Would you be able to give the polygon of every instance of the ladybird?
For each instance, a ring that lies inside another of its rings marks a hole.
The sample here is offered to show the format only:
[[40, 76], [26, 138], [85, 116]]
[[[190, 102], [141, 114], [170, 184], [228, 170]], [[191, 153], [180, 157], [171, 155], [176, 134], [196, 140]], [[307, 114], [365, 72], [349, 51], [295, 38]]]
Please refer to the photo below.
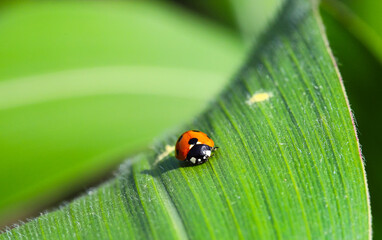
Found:
[[206, 133], [196, 130], [191, 130], [182, 134], [178, 139], [176, 143], [175, 151], [177, 159], [181, 161], [188, 161], [194, 165], [198, 165], [204, 163], [211, 157], [211, 153], [219, 147], [214, 147], [214, 142]]

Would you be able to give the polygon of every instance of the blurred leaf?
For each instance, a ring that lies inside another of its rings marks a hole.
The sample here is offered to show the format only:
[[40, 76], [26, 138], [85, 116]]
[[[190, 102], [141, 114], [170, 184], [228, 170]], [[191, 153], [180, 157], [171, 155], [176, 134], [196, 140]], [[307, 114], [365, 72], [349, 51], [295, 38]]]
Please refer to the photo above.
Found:
[[234, 29], [238, 29], [237, 21], [235, 17], [234, 12], [232, 8], [230, 0], [173, 0], [171, 1], [185, 6], [190, 10], [203, 14], [203, 17], [209, 18], [222, 23]]
[[172, 154], [163, 155], [163, 150], [174, 144], [178, 134], [171, 135], [157, 144], [155, 151], [147, 151], [125, 162], [115, 178], [59, 209], [1, 235], [2, 239], [12, 239], [22, 236], [30, 239], [55, 238], [71, 239], [78, 238], [104, 239], [109, 238], [123, 239], [129, 237], [140, 239], [154, 238], [229, 239], [237, 238], [254, 239], [317, 239], [321, 238], [344, 239], [367, 239], [371, 234], [370, 212], [364, 170], [359, 148], [344, 90], [325, 38], [317, 11], [309, 1], [295, 0], [287, 3], [278, 17], [276, 24], [270, 28], [234, 81], [210, 107], [207, 111], [185, 129], [196, 128], [208, 133], [220, 148], [213, 158], [205, 164], [194, 167], [187, 167], [175, 159]]
[[175, 2], [179, 2], [197, 10], [203, 13], [208, 17], [219, 21], [239, 31], [248, 44], [252, 44], [254, 40], [258, 38], [263, 31], [267, 28], [269, 24], [274, 18], [285, 0], [269, 0], [265, 1], [259, 0], [250, 0], [252, 1], [243, 0], [172, 0]]
[[[345, 4], [343, 4], [337, 0], [325, 0], [322, 2], [322, 6], [325, 10], [325, 12], [329, 14], [341, 24], [343, 28], [344, 28], [367, 48], [380, 62], [382, 65], [382, 28], [379, 32], [372, 26], [376, 24], [370, 25], [366, 22], [359, 16], [352, 11], [358, 9], [358, 4], [357, 7], [353, 9], [348, 8]], [[373, 0], [373, 4], [369, 4], [369, 8], [379, 9], [379, 13], [382, 9], [382, 3], [377, 4], [375, 5]], [[382, 26], [382, 14], [376, 14], [379, 19], [375, 22]], [[373, 21], [370, 23], [374, 23]]]
[[185, 68], [211, 71], [219, 73], [231, 73], [232, 63], [237, 63], [242, 49], [237, 36], [215, 24], [199, 19], [180, 9], [163, 3], [149, 2], [96, 2], [55, 1], [47, 2], [15, 4], [1, 8], [0, 31], [0, 50], [1, 55], [0, 64], [0, 79], [6, 79], [61, 70], [99, 66], [131, 65], [168, 66], [176, 68]]
[[240, 61], [243, 47], [238, 37], [216, 25], [197, 19], [175, 7], [152, 2], [50, 2], [46, 1], [6, 5], [0, 9], [0, 106], [0, 148], [2, 164], [0, 175], [0, 225], [29, 214], [47, 204], [84, 187], [93, 179], [110, 171], [127, 153], [136, 152], [141, 149], [164, 129], [192, 118], [195, 112], [200, 110], [208, 99], [219, 91]]
[[381, 1], [367, 0], [360, 1], [354, 0], [341, 0], [341, 2], [347, 6], [358, 17], [373, 29], [379, 36], [380, 37], [382, 37], [382, 14], [381, 16], [382, 3]]
[[287, 1], [281, 0], [269, 0], [265, 1], [261, 0], [254, 0], [250, 1], [244, 0], [230, 0], [236, 14], [238, 20], [238, 24], [242, 34], [248, 43], [252, 43], [254, 38], [255, 39], [260, 36], [262, 32], [275, 17], [280, 10], [281, 6]]
[[[338, 59], [340, 71], [343, 77], [353, 111], [357, 120], [360, 142], [362, 145], [363, 154], [366, 160], [366, 168], [371, 198], [373, 221], [373, 233], [374, 239], [382, 239], [382, 207], [380, 203], [382, 200], [382, 190], [380, 172], [382, 167], [380, 159], [380, 144], [382, 141], [382, 113], [378, 110], [382, 108], [382, 101], [380, 97], [380, 89], [382, 89], [382, 58], [378, 58], [378, 48], [374, 49], [372, 44], [368, 44], [370, 40], [364, 41], [368, 35], [364, 36], [362, 34], [372, 28], [376, 33], [376, 28], [369, 22], [363, 21], [363, 15], [357, 15], [361, 9], [354, 7], [348, 8], [344, 5], [339, 5], [338, 2], [329, 1], [325, 1], [322, 10], [328, 35], [334, 54]], [[379, 2], [373, 1], [362, 1], [365, 5], [370, 7], [370, 15], [378, 9], [382, 12], [382, 6]], [[359, 19], [355, 21], [343, 21], [344, 17], [340, 15], [345, 9], [347, 18]], [[370, 23], [365, 29], [359, 29], [363, 26]], [[362, 24], [357, 24], [358, 21], [362, 21]], [[376, 14], [381, 18], [381, 14]], [[379, 22], [382, 27], [382, 21]], [[353, 2], [347, 1], [348, 4]]]

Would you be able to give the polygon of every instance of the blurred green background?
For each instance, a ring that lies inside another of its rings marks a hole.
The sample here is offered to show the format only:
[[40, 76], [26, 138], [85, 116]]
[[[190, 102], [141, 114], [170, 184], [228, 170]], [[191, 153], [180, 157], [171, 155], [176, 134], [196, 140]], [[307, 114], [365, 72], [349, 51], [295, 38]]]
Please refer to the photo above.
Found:
[[[0, 149], [2, 166], [0, 171], [0, 226], [4, 226], [37, 213], [75, 193], [80, 192], [106, 176], [127, 156], [146, 148], [160, 133], [189, 121], [220, 91], [243, 62], [251, 44], [264, 29], [280, 5], [280, 1], [255, 1], [250, 4], [243, 1], [184, 1], [178, 2], [142, 1], [85, 2], [65, 1], [1, 3], [0, 10]], [[382, 106], [381, 102], [382, 70], [382, 2], [371, 0], [324, 0], [321, 4], [321, 12], [333, 53], [337, 59], [349, 99], [357, 121], [360, 141], [365, 159], [372, 205], [374, 239], [382, 238], [382, 207], [377, 203], [382, 202], [381, 167], [379, 152], [382, 136]], [[246, 11], [236, 23], [234, 15]], [[248, 16], [252, 17], [257, 21], [248, 21]]]
[[48, 205], [78, 191], [84, 190], [89, 184], [110, 173], [126, 156], [144, 149], [157, 136], [166, 129], [190, 120], [223, 86], [240, 64], [244, 50], [242, 42], [235, 32], [187, 12], [178, 7], [158, 2], [105, 2], [44, 1], [2, 5], [0, 12], [0, 146], [1, 159], [0, 188], [0, 225], [8, 224], [20, 218], [34, 214]]

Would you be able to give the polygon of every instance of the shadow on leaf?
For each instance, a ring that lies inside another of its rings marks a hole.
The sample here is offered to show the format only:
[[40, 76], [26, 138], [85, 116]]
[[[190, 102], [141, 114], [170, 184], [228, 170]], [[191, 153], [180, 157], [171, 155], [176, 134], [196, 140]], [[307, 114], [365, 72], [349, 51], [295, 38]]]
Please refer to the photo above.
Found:
[[158, 162], [153, 164], [151, 169], [146, 169], [140, 172], [143, 174], [151, 175], [152, 177], [156, 177], [169, 171], [171, 171], [180, 168], [193, 167], [194, 165], [185, 161], [180, 161], [178, 160], [174, 157], [167, 157], [162, 160]]

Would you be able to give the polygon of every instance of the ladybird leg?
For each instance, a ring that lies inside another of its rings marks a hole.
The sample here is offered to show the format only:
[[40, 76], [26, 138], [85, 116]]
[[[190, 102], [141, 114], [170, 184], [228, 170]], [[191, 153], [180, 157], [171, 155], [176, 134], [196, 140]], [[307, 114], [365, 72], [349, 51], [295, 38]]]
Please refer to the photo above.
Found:
[[210, 157], [212, 157], [216, 154], [213, 153], [220, 147], [213, 147], [211, 150], [212, 153]]

